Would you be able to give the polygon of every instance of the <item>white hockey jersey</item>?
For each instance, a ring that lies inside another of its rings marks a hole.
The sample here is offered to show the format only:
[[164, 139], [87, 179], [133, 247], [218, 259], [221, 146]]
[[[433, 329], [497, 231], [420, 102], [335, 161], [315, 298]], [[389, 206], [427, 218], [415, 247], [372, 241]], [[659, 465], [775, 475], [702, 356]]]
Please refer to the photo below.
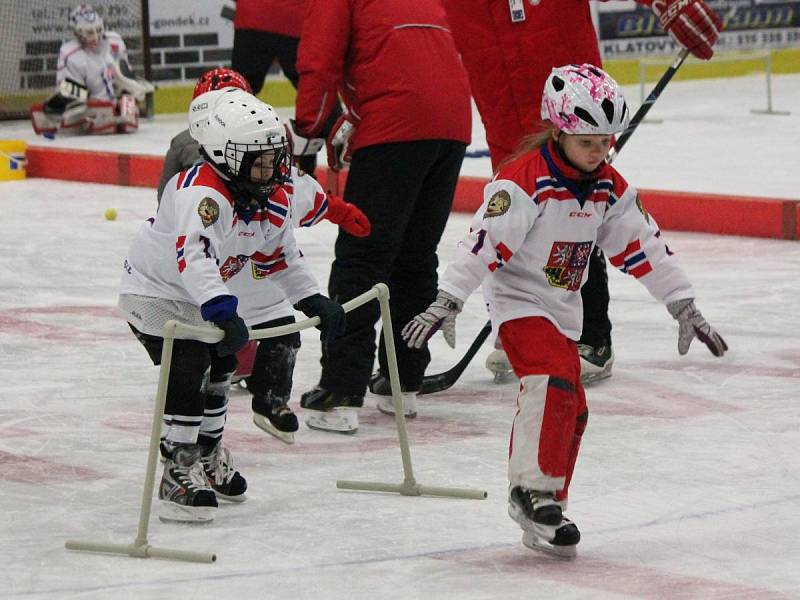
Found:
[[[156, 217], [147, 221], [140, 229], [124, 262], [120, 293], [154, 297], [190, 303], [199, 306], [219, 295], [235, 295], [239, 300], [239, 314], [249, 326], [267, 320], [256, 314], [260, 305], [270, 304], [259, 295], [272, 293], [278, 304], [285, 298], [292, 304], [320, 290], [295, 242], [290, 214], [289, 192], [282, 186], [269, 200], [267, 206], [246, 222], [235, 213], [233, 199], [219, 175], [206, 163], [199, 163], [173, 177], [167, 185]], [[268, 280], [277, 286], [257, 286]]]
[[457, 259], [448, 266], [438, 288], [464, 300], [490, 275], [484, 283], [484, 291], [495, 332], [504, 321], [530, 316], [547, 317], [568, 339], [579, 340], [582, 328], [582, 303], [580, 288], [586, 280], [589, 257], [596, 243], [607, 255], [612, 265], [637, 278], [657, 300], [666, 303], [695, 296], [689, 280], [663, 241], [656, 223], [645, 211], [635, 190], [609, 164], [602, 167], [594, 183], [581, 189], [579, 173], [560, 160], [552, 142], [539, 151], [528, 153], [501, 170], [485, 188], [483, 204], [472, 221], [470, 232], [459, 244]]
[[124, 41], [118, 33], [111, 31], [106, 31], [96, 50], [85, 50], [77, 40], [72, 40], [65, 42], [61, 45], [58, 59], [56, 81], [59, 86], [64, 79], [69, 78], [87, 87], [89, 98], [112, 101], [117, 99], [114, 88], [115, 69], [114, 64], [123, 59], [127, 62], [127, 51]]
[[[248, 325], [260, 324], [266, 321], [296, 314], [293, 307], [285, 298], [284, 291], [269, 278], [258, 277], [252, 269], [242, 269], [227, 282], [230, 292], [239, 298], [239, 314]], [[328, 208], [327, 197], [319, 183], [309, 175], [299, 172], [292, 166], [292, 182], [283, 185], [282, 189], [289, 201], [289, 213], [292, 227], [306, 227], [317, 224], [326, 215]]]

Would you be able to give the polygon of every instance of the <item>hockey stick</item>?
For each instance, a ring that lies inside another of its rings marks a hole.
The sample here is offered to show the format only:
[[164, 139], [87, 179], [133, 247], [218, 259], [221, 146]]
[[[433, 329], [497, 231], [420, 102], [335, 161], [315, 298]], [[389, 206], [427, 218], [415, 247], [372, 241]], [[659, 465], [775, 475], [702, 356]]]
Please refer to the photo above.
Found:
[[[613, 161], [659, 97], [664, 89], [688, 56], [688, 49], [682, 49], [659, 80], [656, 85], [631, 119], [629, 125], [616, 141], [607, 158], [609, 164]], [[436, 375], [424, 376], [420, 394], [430, 394], [446, 390], [455, 383], [488, 337], [491, 330], [491, 322], [487, 322], [471, 345], [462, 359], [453, 367], [449, 370]]]
[[424, 376], [419, 395], [430, 394], [443, 391], [451, 387], [458, 379], [482, 346], [491, 332], [491, 322], [487, 321], [474, 340], [463, 357], [449, 370], [436, 375]]
[[610, 151], [607, 158], [608, 164], [612, 163], [615, 158], [652, 107], [672, 78], [688, 56], [689, 49], [682, 49], [659, 80], [656, 85], [631, 119], [630, 123], [623, 133], [617, 139], [614, 146]]

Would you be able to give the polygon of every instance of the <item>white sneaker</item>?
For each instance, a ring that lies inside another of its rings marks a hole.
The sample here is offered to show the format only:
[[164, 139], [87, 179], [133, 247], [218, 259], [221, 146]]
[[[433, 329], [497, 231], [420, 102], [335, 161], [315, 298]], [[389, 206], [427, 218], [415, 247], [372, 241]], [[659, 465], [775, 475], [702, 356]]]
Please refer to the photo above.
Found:
[[307, 409], [306, 425], [311, 429], [349, 434], [353, 434], [357, 432], [359, 426], [358, 413], [358, 408], [348, 407], [336, 407], [326, 411], [318, 411]]
[[500, 383], [506, 380], [509, 376], [513, 374], [513, 369], [504, 350], [500, 349], [496, 349], [487, 357], [485, 367], [494, 374], [494, 379], [495, 383]]
[[[415, 418], [417, 415], [416, 400], [417, 396], [417, 392], [403, 392], [401, 394], [404, 416], [407, 418]], [[395, 415], [395, 410], [392, 396], [380, 396], [377, 401], [376, 405], [379, 411], [385, 414], [391, 415]]]

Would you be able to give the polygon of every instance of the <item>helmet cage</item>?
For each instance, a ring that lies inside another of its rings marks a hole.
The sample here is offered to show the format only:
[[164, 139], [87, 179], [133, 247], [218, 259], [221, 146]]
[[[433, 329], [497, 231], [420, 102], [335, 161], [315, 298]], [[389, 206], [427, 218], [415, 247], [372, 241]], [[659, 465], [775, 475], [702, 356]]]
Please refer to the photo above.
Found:
[[[266, 202], [279, 186], [289, 181], [291, 176], [290, 169], [290, 158], [286, 141], [277, 143], [257, 144], [244, 144], [227, 141], [224, 152], [225, 164], [232, 181], [262, 205]], [[260, 175], [253, 176], [253, 168], [259, 156], [272, 152], [272, 161], [262, 161]]]
[[70, 22], [74, 34], [82, 46], [94, 49], [99, 45], [104, 33], [104, 24], [102, 19], [95, 10], [95, 9], [88, 5], [79, 5], [70, 13]]

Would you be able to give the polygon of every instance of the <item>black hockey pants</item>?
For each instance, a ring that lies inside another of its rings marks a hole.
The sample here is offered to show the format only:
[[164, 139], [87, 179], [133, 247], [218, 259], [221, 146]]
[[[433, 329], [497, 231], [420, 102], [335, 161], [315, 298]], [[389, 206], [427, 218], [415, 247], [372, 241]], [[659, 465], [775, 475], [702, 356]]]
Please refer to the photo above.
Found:
[[[359, 239], [340, 230], [335, 247], [335, 260], [332, 266], [329, 283], [329, 296], [340, 303], [356, 297], [380, 281], [389, 285], [393, 329], [401, 382], [404, 391], [418, 390], [430, 358], [428, 348], [409, 349], [399, 336], [403, 326], [417, 314], [425, 310], [437, 295], [437, 246], [450, 214], [453, 196], [466, 146], [462, 143], [449, 140], [424, 140], [382, 144], [359, 149], [354, 153], [344, 196], [345, 200], [358, 206], [371, 219], [372, 235]], [[373, 366], [375, 353], [375, 325], [379, 317], [379, 304], [373, 301], [347, 314], [346, 333], [323, 350], [320, 385], [326, 389], [346, 395], [364, 395]], [[381, 338], [380, 366], [386, 370], [385, 348]]]

